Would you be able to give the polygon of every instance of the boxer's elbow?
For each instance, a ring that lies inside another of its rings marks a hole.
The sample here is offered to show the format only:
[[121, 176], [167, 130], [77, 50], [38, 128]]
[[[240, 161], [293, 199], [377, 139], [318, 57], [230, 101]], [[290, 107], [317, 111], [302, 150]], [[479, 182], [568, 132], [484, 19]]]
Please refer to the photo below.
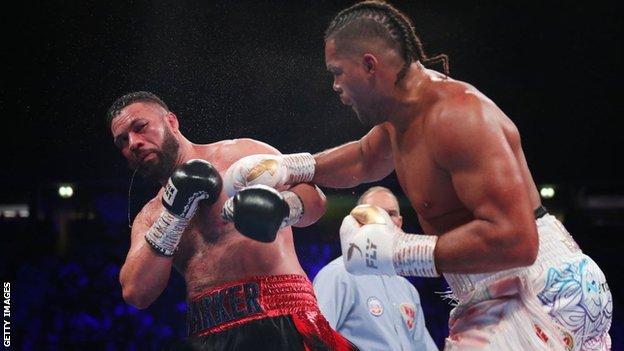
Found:
[[311, 202], [310, 219], [308, 219], [312, 221], [310, 224], [314, 223], [322, 217], [326, 210], [327, 202], [326, 196], [324, 194], [321, 189], [315, 186], [316, 195], [311, 198]]
[[534, 229], [529, 228], [521, 234], [520, 234], [523, 238], [522, 242], [518, 249], [518, 256], [517, 258], [520, 262], [522, 266], [529, 266], [533, 264], [536, 260], [538, 255], [539, 247], [539, 242], [537, 233], [538, 232]]
[[314, 223], [320, 219], [326, 211], [327, 201], [326, 197], [319, 187], [315, 186], [311, 190], [309, 195], [303, 200], [304, 204], [304, 212], [303, 216], [300, 221], [293, 226], [300, 227], [305, 227], [310, 225]]
[[146, 285], [129, 276], [127, 271], [124, 266], [121, 271], [119, 279], [120, 284], [122, 288], [122, 296], [125, 302], [139, 309], [144, 309], [148, 307], [152, 304], [155, 299], [149, 292], [149, 290], [145, 289]]
[[532, 265], [537, 258], [539, 246], [537, 233], [536, 229], [529, 227], [518, 230], [511, 230], [504, 234], [506, 243], [502, 245], [507, 249], [501, 251], [509, 264], [515, 267], [523, 267]]
[[146, 294], [141, 292], [137, 287], [130, 285], [122, 286], [122, 295], [125, 302], [139, 309], [145, 309], [153, 303], [154, 299]]

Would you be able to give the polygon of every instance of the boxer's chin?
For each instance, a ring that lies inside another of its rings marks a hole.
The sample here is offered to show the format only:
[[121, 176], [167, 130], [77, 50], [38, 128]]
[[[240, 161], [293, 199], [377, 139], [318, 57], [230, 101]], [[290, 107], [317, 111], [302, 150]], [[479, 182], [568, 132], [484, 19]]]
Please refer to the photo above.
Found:
[[179, 144], [170, 132], [166, 129], [165, 138], [161, 150], [154, 152], [155, 156], [150, 158], [140, 165], [138, 172], [145, 178], [162, 184], [170, 177], [177, 165], [176, 164], [179, 152]]
[[158, 154], [157, 157], [154, 157], [148, 161], [142, 163], [138, 166], [137, 171], [142, 177], [148, 180], [160, 183], [162, 183], [172, 174], [173, 166], [165, 164], [166, 162], [160, 154]]
[[136, 171], [147, 180], [163, 184], [171, 175], [176, 167], [177, 151], [176, 152], [159, 152], [156, 153], [156, 157], [152, 157], [151, 159], [140, 164]]

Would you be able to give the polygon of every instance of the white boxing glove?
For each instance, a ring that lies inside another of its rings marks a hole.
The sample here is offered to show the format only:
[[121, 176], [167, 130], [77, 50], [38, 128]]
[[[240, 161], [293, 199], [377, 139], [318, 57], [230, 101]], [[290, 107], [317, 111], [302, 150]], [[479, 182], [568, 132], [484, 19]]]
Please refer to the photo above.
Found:
[[223, 188], [228, 196], [233, 196], [240, 190], [252, 185], [262, 184], [273, 188], [279, 191], [287, 190], [292, 185], [300, 183], [310, 182], [314, 175], [315, 165], [315, 161], [312, 155], [308, 153], [282, 155], [260, 154], [252, 155], [242, 158], [230, 166], [226, 172], [223, 181]]
[[434, 253], [437, 236], [413, 234], [406, 234], [396, 227], [385, 210], [379, 207], [371, 205], [359, 205], [353, 209], [349, 215], [344, 218], [340, 231], [340, 237], [344, 263], [348, 272], [355, 275], [394, 275], [430, 277], [440, 276], [435, 268]]
[[340, 230], [340, 237], [344, 263], [348, 272], [357, 275], [396, 275], [392, 260], [395, 237], [397, 230], [386, 211], [376, 206], [368, 205], [361, 205], [354, 208], [349, 215], [344, 218]]

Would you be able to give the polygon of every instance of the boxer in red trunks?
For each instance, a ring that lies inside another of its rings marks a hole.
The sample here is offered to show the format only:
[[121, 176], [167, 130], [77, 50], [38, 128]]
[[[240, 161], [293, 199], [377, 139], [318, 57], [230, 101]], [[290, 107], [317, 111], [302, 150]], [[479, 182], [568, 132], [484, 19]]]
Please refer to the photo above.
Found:
[[120, 273], [123, 298], [130, 304], [142, 309], [153, 303], [166, 287], [173, 267], [184, 277], [187, 288], [189, 337], [173, 348], [200, 350], [248, 350], [261, 348], [273, 350], [351, 350], [356, 348], [334, 331], [320, 313], [312, 287], [297, 259], [290, 225], [306, 226], [318, 220], [325, 210], [325, 196], [314, 186], [303, 183], [281, 192], [263, 187], [244, 189], [229, 199], [222, 189], [221, 175], [234, 162], [244, 156], [259, 153], [280, 154], [274, 147], [251, 139], [228, 140], [204, 145], [194, 144], [181, 134], [177, 118], [160, 98], [150, 92], [136, 92], [122, 96], [113, 103], [107, 114], [114, 142], [133, 169], [145, 177], [163, 185], [157, 195], [145, 205], [133, 222], [130, 248]]

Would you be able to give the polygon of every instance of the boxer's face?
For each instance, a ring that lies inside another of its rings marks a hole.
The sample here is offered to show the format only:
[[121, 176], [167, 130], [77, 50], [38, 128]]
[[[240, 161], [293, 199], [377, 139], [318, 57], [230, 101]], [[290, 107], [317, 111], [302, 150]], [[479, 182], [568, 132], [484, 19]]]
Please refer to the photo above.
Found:
[[135, 169], [144, 177], [158, 182], [163, 182], [170, 176], [175, 167], [178, 154], [179, 144], [172, 131], [171, 119], [176, 117], [156, 104], [139, 102], [127, 106], [112, 120], [111, 129], [115, 144], [121, 151], [123, 155], [127, 160], [130, 168]]
[[367, 71], [361, 55], [344, 53], [338, 51], [334, 40], [331, 39], [326, 42], [325, 49], [325, 57], [327, 69], [333, 75], [333, 90], [338, 93], [342, 103], [352, 107], [361, 122], [366, 125], [374, 125], [385, 122], [375, 110], [376, 100], [373, 82], [370, 75]]
[[383, 208], [390, 216], [393, 222], [397, 227], [401, 228], [402, 224], [402, 216], [400, 215], [399, 206], [398, 202], [395, 196], [391, 194], [386, 191], [374, 191], [365, 197], [362, 202], [364, 204], [374, 205]]

